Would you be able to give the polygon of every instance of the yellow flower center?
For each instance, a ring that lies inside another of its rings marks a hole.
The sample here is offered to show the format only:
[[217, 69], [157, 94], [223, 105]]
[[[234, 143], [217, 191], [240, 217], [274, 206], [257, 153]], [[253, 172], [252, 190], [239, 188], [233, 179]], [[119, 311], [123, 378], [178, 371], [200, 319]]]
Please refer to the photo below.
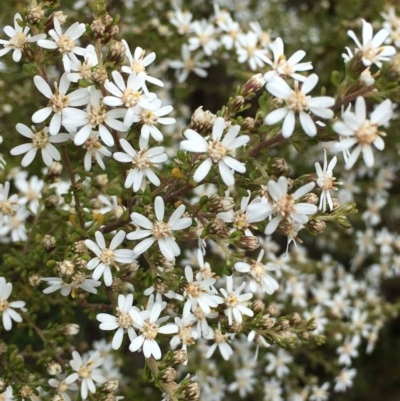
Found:
[[57, 43], [59, 50], [62, 53], [69, 53], [74, 49], [75, 45], [75, 43], [69, 36], [61, 35], [58, 42]]

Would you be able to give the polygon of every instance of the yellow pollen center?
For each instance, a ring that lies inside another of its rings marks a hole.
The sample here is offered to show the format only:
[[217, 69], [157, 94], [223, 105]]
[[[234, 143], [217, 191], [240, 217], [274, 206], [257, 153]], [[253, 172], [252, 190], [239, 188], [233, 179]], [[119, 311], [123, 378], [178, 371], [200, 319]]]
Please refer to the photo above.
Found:
[[247, 221], [247, 216], [243, 211], [239, 210], [240, 211], [235, 212], [234, 218], [234, 222], [233, 223], [235, 228], [239, 229], [240, 230], [244, 230], [248, 228], [249, 227], [249, 223]]
[[173, 236], [171, 230], [166, 222], [156, 222], [153, 224], [152, 235], [157, 239], [161, 239], [167, 237], [171, 237]]
[[209, 157], [211, 158], [214, 163], [216, 163], [223, 159], [227, 153], [227, 151], [225, 147], [221, 142], [217, 141], [211, 141], [209, 142], [208, 153]]
[[15, 36], [10, 39], [8, 47], [14, 48], [17, 49], [22, 49], [26, 42], [26, 35], [22, 32], [17, 32]]
[[187, 286], [186, 290], [187, 294], [194, 298], [196, 298], [200, 296], [203, 292], [202, 288], [199, 285], [195, 283], [189, 283]]
[[287, 107], [292, 110], [298, 112], [303, 111], [308, 109], [308, 103], [307, 96], [299, 90], [296, 88], [294, 92], [286, 99]]
[[146, 339], [154, 339], [157, 335], [159, 327], [157, 324], [148, 322], [150, 323], [145, 323], [141, 331], [143, 335]]
[[120, 327], [122, 327], [126, 329], [132, 326], [133, 325], [133, 321], [130, 315], [126, 312], [122, 312], [118, 311], [118, 316], [117, 320]]
[[150, 125], [154, 125], [156, 124], [158, 120], [158, 116], [156, 114], [149, 110], [144, 110], [141, 114], [141, 121], [145, 124]]
[[122, 100], [124, 103], [125, 107], [130, 108], [136, 106], [140, 98], [142, 92], [129, 89], [125, 89], [122, 96]]
[[15, 212], [14, 207], [18, 204], [10, 201], [6, 199], [7, 200], [0, 201], [0, 213], [4, 215], [6, 215], [13, 216]]
[[49, 105], [55, 113], [59, 113], [60, 114], [62, 112], [63, 108], [67, 107], [69, 102], [68, 96], [62, 95], [58, 92], [57, 87], [54, 95], [50, 98]]
[[8, 307], [9, 304], [7, 300], [5, 299], [0, 299], [0, 312], [1, 312], [5, 311]]
[[102, 250], [99, 258], [102, 263], [110, 265], [114, 260], [114, 252], [111, 250], [107, 248], [106, 248]]
[[132, 162], [133, 169], [134, 168], [136, 168], [140, 170], [144, 170], [154, 165], [147, 156], [147, 150], [142, 150], [138, 152], [137, 152]]
[[355, 132], [355, 136], [361, 145], [368, 145], [372, 144], [380, 133], [379, 132], [376, 124], [372, 124], [369, 120], [365, 120], [361, 125], [357, 131]]
[[100, 106], [100, 108], [96, 108], [92, 107], [91, 108], [89, 115], [88, 114], [89, 124], [93, 127], [95, 127], [104, 123], [106, 116], [106, 112], [103, 106]]
[[273, 206], [274, 212], [275, 214], [279, 215], [283, 218], [291, 219], [290, 218], [290, 214], [294, 209], [294, 200], [292, 196], [287, 194], [278, 199]]
[[216, 329], [214, 333], [214, 339], [217, 344], [227, 342], [227, 340], [226, 335], [222, 334], [222, 333], [220, 329]]
[[96, 150], [100, 149], [102, 145], [101, 144], [98, 139], [98, 137], [94, 135], [90, 135], [88, 139], [83, 145], [82, 147], [85, 149], [90, 150]]
[[89, 364], [84, 365], [79, 369], [78, 373], [80, 377], [84, 379], [90, 377], [92, 372], [91, 367], [91, 363], [87, 363]]
[[133, 71], [134, 71], [138, 74], [145, 71], [145, 67], [142, 61], [143, 60], [139, 60], [135, 59], [131, 62], [131, 67]]
[[91, 80], [91, 73], [92, 75], [91, 67], [88, 63], [88, 61], [85, 61], [81, 66], [79, 69], [80, 74], [81, 74], [83, 79], [90, 80]]
[[36, 149], [41, 149], [45, 148], [48, 144], [49, 143], [49, 139], [48, 135], [43, 131], [45, 130], [41, 130], [41, 131], [34, 133], [32, 139], [33, 147]]
[[184, 69], [188, 70], [189, 71], [193, 71], [193, 70], [195, 67], [195, 60], [193, 59], [189, 59], [184, 61]]
[[232, 293], [231, 292], [225, 300], [225, 304], [229, 307], [233, 307], [237, 305], [238, 304], [238, 300], [236, 294]]
[[194, 344], [194, 340], [192, 336], [192, 331], [191, 326], [186, 326], [182, 328], [181, 329], [179, 333], [179, 337], [183, 343], [190, 344]]
[[59, 50], [62, 53], [69, 53], [74, 49], [75, 45], [74, 41], [69, 37], [64, 35], [61, 35], [57, 44], [58, 44]]

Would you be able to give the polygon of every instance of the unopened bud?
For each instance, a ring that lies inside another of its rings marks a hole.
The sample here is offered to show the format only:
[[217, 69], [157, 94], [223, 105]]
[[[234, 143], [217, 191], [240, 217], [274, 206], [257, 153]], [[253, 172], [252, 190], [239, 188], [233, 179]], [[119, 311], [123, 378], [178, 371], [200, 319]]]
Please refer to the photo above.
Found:
[[277, 314], [278, 313], [278, 309], [276, 305], [274, 304], [270, 304], [272, 305], [269, 305], [266, 311], [267, 314], [272, 315], [272, 316]]
[[95, 177], [96, 184], [101, 187], [107, 185], [109, 181], [108, 176], [107, 174], [100, 174]]
[[177, 350], [179, 351], [174, 351], [172, 357], [171, 361], [173, 366], [181, 365], [182, 364], [187, 361], [187, 352], [184, 350]]
[[101, 38], [103, 36], [106, 29], [106, 27], [101, 19], [97, 19], [92, 22], [90, 27], [91, 31], [92, 34], [95, 39]]
[[123, 281], [119, 278], [113, 278], [113, 282], [112, 283], [111, 288], [113, 291], [120, 292], [120, 289], [121, 291], [123, 285]]
[[315, 233], [318, 234], [324, 232], [326, 228], [326, 222], [313, 219], [307, 223], [307, 227], [310, 231]]
[[79, 269], [86, 269], [87, 267], [88, 262], [85, 260], [81, 258], [77, 258], [75, 261], [75, 266]]
[[71, 324], [73, 323], [65, 325], [62, 329], [62, 333], [66, 335], [74, 335], [78, 334], [80, 328], [78, 324]]
[[232, 101], [231, 106], [232, 104], [232, 109], [235, 111], [239, 110], [244, 104], [245, 102], [245, 98], [242, 96], [236, 96]]
[[106, 28], [106, 31], [104, 36], [101, 41], [102, 44], [104, 45], [110, 42], [119, 32], [119, 26], [117, 25], [111, 25]]
[[4, 354], [8, 351], [8, 348], [6, 344], [4, 343], [0, 343], [0, 356]]
[[265, 85], [265, 81], [261, 73], [258, 73], [252, 77], [243, 85], [241, 93], [244, 97], [246, 97], [253, 94], [258, 91]]
[[68, 16], [67, 16], [61, 11], [56, 11], [58, 12], [53, 12], [47, 19], [45, 23], [44, 27], [47, 32], [52, 29], [54, 29], [54, 17], [57, 17], [60, 24], [61, 27], [64, 23], [65, 23]]
[[268, 170], [271, 174], [278, 175], [284, 174], [290, 171], [290, 169], [286, 161], [282, 158], [275, 158], [271, 160], [270, 160], [268, 164]]
[[290, 324], [293, 324], [291, 325], [301, 322], [301, 320], [302, 320], [300, 315], [298, 314], [300, 313], [295, 312], [290, 318]]
[[315, 205], [318, 203], [318, 199], [319, 199], [317, 195], [313, 193], [308, 193], [302, 197], [302, 202], [303, 202]]
[[34, 25], [38, 23], [42, 20], [44, 16], [44, 12], [42, 8], [39, 6], [34, 6], [29, 9], [27, 14], [26, 19], [29, 24]]
[[278, 330], [279, 331], [285, 331], [290, 327], [290, 323], [289, 320], [285, 319], [283, 319], [281, 320], [276, 322], [275, 326], [274, 324], [274, 329]]
[[307, 332], [301, 332], [297, 334], [300, 338], [304, 340], [308, 340], [309, 338], [309, 333]]
[[169, 367], [167, 368], [161, 372], [160, 371], [159, 377], [162, 382], [167, 383], [173, 382], [176, 379], [177, 373], [175, 369], [171, 367]]
[[106, 68], [98, 66], [99, 67], [95, 67], [92, 73], [92, 78], [95, 83], [101, 84], [105, 82], [108, 79], [107, 70]]
[[307, 326], [307, 331], [313, 331], [317, 329], [317, 323], [314, 321], [312, 321], [308, 323]]
[[229, 231], [226, 226], [225, 222], [221, 218], [217, 218], [213, 220], [210, 226], [210, 233], [218, 236], [219, 237], [225, 238], [229, 235]]
[[55, 248], [56, 243], [56, 239], [54, 236], [50, 235], [45, 235], [42, 240], [42, 244], [44, 248], [48, 251], [49, 251]]
[[192, 116], [190, 121], [189, 128], [194, 130], [200, 133], [206, 133], [210, 132], [213, 125], [217, 117], [217, 116], [209, 111], [204, 111], [203, 106], [199, 106], [195, 111]]
[[256, 121], [251, 117], [246, 117], [241, 125], [243, 130], [250, 130], [254, 128], [255, 128]]
[[81, 240], [74, 243], [73, 248], [74, 246], [74, 251], [79, 254], [82, 254], [88, 252], [88, 249], [84, 241], [85, 240]]
[[332, 198], [333, 210], [334, 210], [340, 207], [341, 205], [338, 199], [336, 198]]
[[400, 54], [397, 54], [393, 57], [392, 57], [389, 63], [390, 70], [393, 76], [394, 75], [396, 77], [400, 77]]
[[259, 313], [263, 312], [263, 311], [265, 307], [265, 303], [259, 299], [253, 301], [250, 307], [250, 308], [254, 313], [255, 315]]
[[65, 260], [61, 262], [60, 262], [57, 264], [57, 268], [61, 275], [70, 276], [74, 274], [75, 272], [75, 266], [73, 262], [69, 260]]
[[119, 63], [124, 59], [125, 55], [126, 49], [123, 43], [119, 41], [113, 41], [110, 46], [106, 59], [108, 59], [106, 60], [115, 63], [113, 64], [117, 64]]
[[29, 277], [29, 284], [33, 287], [37, 287], [41, 282], [41, 276], [38, 274], [34, 274], [30, 276]]
[[259, 248], [260, 244], [258, 237], [254, 236], [246, 236], [244, 235], [240, 237], [238, 244], [236, 244], [238, 248], [245, 250], [253, 251]]
[[102, 387], [105, 392], [110, 393], [117, 391], [119, 387], [119, 381], [117, 380], [111, 380], [106, 382], [105, 382]]
[[61, 163], [57, 162], [54, 162], [50, 167], [47, 174], [48, 178], [48, 179], [52, 181], [56, 179], [61, 175], [63, 167]]
[[237, 334], [241, 332], [242, 332], [243, 326], [243, 324], [241, 323], [237, 323], [239, 322], [234, 321], [232, 325], [230, 327], [230, 331]]
[[33, 389], [28, 385], [24, 385], [20, 390], [20, 394], [22, 398], [26, 398], [30, 397], [34, 395]]
[[36, 56], [35, 52], [31, 47], [29, 43], [25, 43], [22, 49], [23, 58], [24, 57], [26, 61], [32, 62], [34, 61]]
[[227, 212], [233, 209], [235, 205], [235, 203], [232, 197], [221, 197], [217, 194], [213, 194], [209, 199], [207, 203], [208, 209], [211, 213]]
[[283, 340], [284, 345], [288, 348], [295, 348], [297, 344], [297, 340], [296, 337], [292, 336], [288, 336], [290, 337], [285, 337]]
[[185, 400], [190, 401], [197, 401], [200, 397], [200, 391], [199, 384], [193, 382], [186, 386], [184, 390]]
[[59, 363], [55, 361], [51, 361], [47, 366], [47, 370], [48, 374], [53, 375], [53, 376], [56, 375], [60, 374], [62, 372], [62, 368], [60, 364]]
[[275, 320], [271, 318], [263, 318], [259, 324], [258, 325], [259, 328], [265, 330], [267, 330], [273, 327], [275, 322]]

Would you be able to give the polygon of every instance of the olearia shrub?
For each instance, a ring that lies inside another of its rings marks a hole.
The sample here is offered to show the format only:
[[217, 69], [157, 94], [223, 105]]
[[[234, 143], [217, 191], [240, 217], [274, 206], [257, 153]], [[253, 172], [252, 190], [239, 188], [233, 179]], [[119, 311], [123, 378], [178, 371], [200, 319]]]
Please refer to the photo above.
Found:
[[388, 296], [383, 287], [400, 275], [398, 128], [400, 19], [397, 8], [378, 1], [362, 9], [358, 2], [331, 2], [229, 1], [201, 2], [77, 0], [64, 2], [27, 0], [9, 3], [0, 13], [2, 32], [0, 40], [0, 250], [0, 400], [78, 400], [212, 400], [316, 401], [335, 400], [351, 388], [358, 372], [353, 363], [360, 355], [372, 353], [383, 328], [400, 313], [398, 297]]

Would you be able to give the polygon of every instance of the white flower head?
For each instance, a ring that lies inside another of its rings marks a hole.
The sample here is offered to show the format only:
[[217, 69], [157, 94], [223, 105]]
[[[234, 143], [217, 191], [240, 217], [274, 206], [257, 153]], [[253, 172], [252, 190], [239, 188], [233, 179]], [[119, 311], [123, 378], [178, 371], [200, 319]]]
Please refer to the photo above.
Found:
[[112, 342], [112, 348], [117, 351], [121, 346], [123, 339], [124, 333], [127, 332], [131, 343], [137, 336], [133, 324], [134, 323], [129, 312], [133, 308], [138, 309], [132, 306], [133, 304], [133, 294], [129, 294], [125, 296], [123, 294], [119, 294], [118, 298], [117, 317], [109, 314], [101, 313], [96, 316], [97, 320], [101, 322], [100, 327], [101, 330], [117, 330], [114, 335]]
[[335, 143], [334, 150], [338, 152], [348, 150], [356, 145], [346, 162], [345, 168], [348, 170], [353, 166], [362, 152], [364, 161], [367, 167], [372, 167], [374, 164], [374, 157], [372, 149], [372, 145], [379, 150], [383, 150], [385, 145], [382, 136], [387, 135], [383, 132], [379, 131], [378, 127], [387, 124], [393, 114], [392, 103], [388, 98], [377, 106], [370, 115], [368, 120], [367, 116], [365, 99], [361, 96], [356, 99], [355, 108], [355, 112], [347, 111], [342, 114], [343, 121], [338, 121], [333, 124], [334, 131], [344, 138], [339, 142]]
[[163, 163], [169, 159], [164, 152], [164, 147], [155, 147], [147, 150], [147, 141], [141, 137], [139, 143], [140, 150], [136, 151], [129, 143], [128, 141], [122, 138], [120, 141], [121, 146], [125, 152], [117, 152], [113, 154], [114, 159], [123, 163], [131, 163], [132, 167], [127, 174], [125, 182], [125, 188], [132, 188], [135, 193], [140, 189], [144, 181], [145, 177], [147, 177], [153, 185], [158, 186], [161, 184], [159, 179], [152, 169], [157, 167], [159, 163]]
[[0, 230], [4, 225], [9, 225], [12, 217], [15, 213], [18, 207], [18, 197], [15, 193], [9, 197], [10, 187], [10, 182], [6, 181], [4, 184], [0, 184]]
[[62, 55], [62, 59], [65, 70], [68, 74], [71, 70], [71, 60], [69, 56], [72, 53], [85, 57], [86, 51], [84, 48], [76, 46], [75, 41], [85, 33], [86, 29], [85, 24], [77, 22], [70, 26], [63, 35], [59, 19], [55, 16], [53, 19], [54, 25], [54, 29], [49, 30], [49, 34], [54, 40], [50, 40], [42, 39], [38, 41], [38, 45], [43, 48], [53, 50], [57, 49]]
[[247, 33], [239, 33], [237, 37], [236, 46], [236, 52], [238, 56], [238, 62], [241, 63], [248, 62], [251, 69], [256, 70], [263, 67], [263, 62], [261, 59], [262, 56], [266, 56], [268, 52], [267, 50], [258, 47], [258, 43], [259, 39], [257, 34], [252, 31], [248, 31]]
[[83, 400], [86, 400], [89, 390], [92, 394], [96, 392], [96, 387], [95, 382], [102, 384], [106, 381], [105, 377], [101, 375], [98, 368], [104, 361], [104, 359], [100, 357], [100, 352], [98, 351], [94, 352], [89, 358], [82, 358], [78, 352], [74, 351], [73, 350], [72, 355], [73, 359], [70, 361], [70, 365], [75, 372], [77, 373], [73, 373], [64, 379], [66, 384], [70, 384], [75, 382], [76, 380], [80, 380], [81, 384], [81, 396]]
[[231, 335], [227, 333], [223, 333], [219, 323], [217, 328], [215, 330], [209, 329], [213, 337], [209, 336], [215, 341], [209, 348], [206, 353], [206, 358], [209, 359], [213, 354], [217, 348], [218, 348], [222, 356], [225, 360], [229, 360], [232, 355], [233, 355], [233, 351], [229, 343], [231, 339]]
[[9, 302], [8, 299], [12, 292], [12, 283], [7, 283], [5, 277], [0, 277], [0, 312], [2, 315], [3, 326], [5, 330], [9, 331], [12, 327], [12, 319], [16, 322], [22, 322], [22, 316], [15, 311], [14, 308], [18, 308], [24, 310], [25, 302], [21, 301], [17, 301]]
[[33, 114], [32, 119], [33, 123], [40, 123], [44, 121], [53, 113], [54, 114], [50, 122], [49, 129], [50, 135], [55, 135], [59, 133], [61, 127], [63, 110], [68, 107], [75, 107], [87, 105], [89, 101], [89, 94], [86, 88], [81, 88], [74, 91], [67, 95], [71, 82], [68, 80], [66, 72], [61, 77], [59, 85], [56, 81], [54, 84], [55, 91], [53, 93], [49, 85], [42, 77], [38, 75], [34, 77], [34, 82], [36, 87], [43, 95], [49, 99], [49, 103], [47, 107], [41, 109]]
[[23, 28], [18, 24], [18, 20], [23, 21], [21, 16], [18, 12], [14, 17], [14, 28], [10, 26], [5, 26], [3, 29], [6, 34], [10, 39], [8, 40], [0, 39], [0, 45], [3, 45], [4, 48], [0, 50], [0, 57], [13, 50], [13, 60], [16, 62], [20, 62], [22, 55], [22, 51], [25, 45], [29, 43], [37, 42], [39, 40], [47, 38], [45, 34], [41, 34], [33, 36], [27, 33], [31, 29], [27, 26]]
[[369, 66], [374, 64], [380, 69], [382, 65], [382, 61], [387, 61], [396, 54], [396, 49], [392, 46], [381, 46], [389, 36], [389, 32], [385, 29], [381, 29], [374, 37], [373, 33], [373, 29], [371, 24], [362, 19], [363, 28], [362, 29], [362, 44], [361, 44], [353, 31], [349, 30], [347, 33], [354, 41], [358, 47], [357, 51], [361, 52], [362, 61], [365, 66]]
[[222, 117], [218, 117], [215, 121], [213, 127], [212, 136], [208, 141], [192, 129], [187, 129], [184, 133], [186, 140], [182, 141], [180, 145], [181, 149], [191, 152], [201, 153], [205, 153], [207, 157], [196, 170], [193, 177], [194, 181], [199, 182], [203, 180], [209, 172], [213, 164], [218, 164], [219, 172], [224, 183], [228, 186], [234, 185], [235, 181], [232, 170], [242, 173], [246, 172], [246, 166], [229, 155], [234, 154], [236, 149], [246, 144], [251, 139], [246, 135], [238, 136], [240, 130], [240, 126], [236, 125], [229, 128], [223, 139], [221, 141], [225, 127], [225, 121]]
[[168, 223], [164, 222], [165, 205], [162, 197], [159, 196], [155, 198], [154, 207], [155, 215], [157, 220], [153, 223], [146, 217], [138, 213], [134, 212], [131, 215], [132, 222], [136, 225], [144, 228], [127, 234], [127, 239], [132, 240], [136, 240], [146, 238], [135, 246], [133, 250], [134, 254], [139, 255], [144, 252], [157, 241], [161, 252], [167, 260], [174, 260], [176, 256], [180, 255], [180, 249], [174, 237], [173, 231], [182, 230], [189, 227], [192, 223], [192, 219], [188, 217], [181, 218], [185, 211], [185, 206], [181, 205], [176, 209], [170, 217]]
[[62, 296], [67, 296], [71, 294], [74, 298], [77, 289], [81, 289], [88, 292], [93, 294], [97, 294], [97, 288], [101, 285], [101, 281], [94, 280], [84, 274], [80, 272], [72, 276], [72, 281], [68, 283], [63, 281], [63, 279], [59, 277], [46, 277], [42, 278], [42, 281], [47, 282], [50, 286], [43, 290], [43, 294], [49, 294], [54, 292], [60, 290]]
[[141, 74], [144, 76], [144, 80], [142, 83], [142, 87], [145, 92], [148, 92], [145, 82], [147, 81], [163, 88], [164, 83], [160, 80], [147, 74], [146, 67], [149, 66], [155, 59], [157, 55], [153, 52], [145, 56], [145, 51], [140, 47], [136, 47], [133, 56], [126, 41], [121, 40], [125, 47], [127, 57], [129, 62], [129, 66], [124, 66], [121, 68], [122, 72], [130, 74], [134, 72], [137, 74]]
[[334, 210], [333, 209], [333, 204], [330, 190], [337, 191], [335, 184], [341, 184], [335, 182], [335, 177], [333, 177], [333, 170], [337, 162], [336, 156], [332, 158], [328, 165], [327, 160], [326, 150], [324, 148], [324, 163], [322, 169], [320, 163], [316, 162], [315, 165], [317, 176], [318, 177], [316, 181], [317, 185], [321, 188], [321, 192], [319, 208], [324, 214], [326, 210], [326, 204], [328, 203], [330, 211]]
[[254, 293], [259, 290], [268, 294], [272, 294], [279, 288], [279, 284], [274, 278], [270, 276], [269, 272], [279, 270], [280, 266], [270, 263], [264, 264], [261, 262], [264, 255], [264, 250], [261, 250], [257, 259], [257, 260], [250, 263], [244, 262], [236, 262], [234, 266], [235, 270], [241, 273], [246, 273], [250, 280], [250, 290]]
[[335, 101], [332, 97], [324, 96], [312, 97], [307, 94], [316, 86], [319, 77], [315, 74], [311, 74], [304, 81], [300, 89], [297, 81], [295, 81], [295, 86], [294, 90], [280, 77], [275, 77], [272, 82], [267, 83], [266, 87], [269, 92], [276, 97], [285, 101], [286, 103], [285, 107], [279, 108], [271, 112], [266, 116], [264, 121], [266, 125], [273, 125], [284, 119], [282, 129], [282, 134], [284, 138], [288, 138], [293, 134], [295, 126], [295, 115], [299, 114], [300, 123], [305, 133], [311, 137], [315, 136], [317, 133], [316, 125], [308, 112], [309, 111], [319, 117], [326, 119], [332, 118], [334, 114], [330, 108], [334, 105]]
[[84, 165], [85, 171], [90, 171], [92, 167], [92, 163], [96, 162], [104, 171], [106, 167], [102, 157], [109, 157], [113, 155], [101, 142], [99, 136], [99, 132], [92, 131], [89, 136], [87, 140], [82, 144], [82, 148], [86, 150], [86, 153], [84, 157]]
[[106, 286], [111, 286], [113, 280], [111, 270], [112, 265], [118, 272], [120, 269], [117, 263], [129, 264], [129, 263], [133, 262], [133, 252], [129, 249], [116, 249], [125, 239], [125, 231], [119, 231], [116, 233], [109, 246], [107, 248], [103, 234], [99, 230], [95, 234], [96, 242], [89, 240], [85, 240], [86, 246], [97, 256], [88, 262], [87, 267], [88, 270], [94, 270], [92, 278], [97, 281], [102, 275], [104, 278], [104, 282]]
[[246, 305], [253, 295], [253, 293], [248, 293], [240, 294], [246, 285], [245, 281], [235, 290], [233, 290], [233, 280], [232, 276], [227, 276], [226, 281], [227, 289], [221, 288], [220, 291], [224, 297], [224, 303], [226, 307], [224, 314], [228, 317], [228, 321], [229, 325], [232, 325], [234, 319], [238, 324], [242, 323], [243, 319], [242, 315], [253, 317], [254, 312], [246, 306]]
[[311, 62], [299, 63], [304, 57], [306, 53], [302, 50], [297, 51], [287, 60], [284, 53], [284, 45], [282, 39], [279, 37], [269, 46], [273, 53], [274, 59], [272, 62], [269, 58], [262, 54], [258, 54], [258, 57], [267, 64], [271, 66], [272, 70], [263, 75], [266, 82], [271, 82], [275, 77], [282, 76], [284, 77], [289, 76], [298, 81], [303, 82], [305, 81], [306, 77], [296, 72], [311, 70], [312, 66]]
[[192, 51], [196, 50], [201, 46], [206, 56], [211, 56], [214, 51], [218, 49], [219, 43], [215, 38], [216, 31], [213, 25], [204, 19], [202, 20], [193, 22], [191, 26], [192, 31], [196, 36], [189, 38], [189, 50]]
[[15, 128], [19, 133], [27, 138], [31, 139], [31, 143], [19, 145], [10, 150], [10, 154], [14, 156], [26, 153], [21, 162], [22, 167], [26, 167], [31, 164], [36, 155], [37, 151], [41, 150], [42, 160], [50, 168], [54, 161], [61, 161], [61, 155], [53, 143], [60, 143], [65, 142], [70, 138], [70, 134], [61, 133], [54, 135], [49, 135], [49, 130], [46, 126], [42, 130], [38, 131], [33, 127], [31, 129], [24, 124], [18, 123]]
[[179, 83], [183, 83], [187, 78], [191, 71], [197, 75], [203, 78], [207, 76], [208, 72], [204, 69], [210, 67], [211, 63], [207, 61], [200, 61], [204, 54], [202, 52], [198, 52], [193, 58], [191, 56], [188, 44], [183, 44], [181, 50], [182, 60], [173, 60], [169, 62], [169, 67], [175, 69], [176, 69], [175, 75]]
[[161, 359], [161, 350], [156, 340], [155, 339], [159, 333], [164, 334], [173, 334], [178, 332], [178, 326], [175, 324], [170, 324], [160, 327], [160, 325], [164, 319], [163, 318], [159, 319], [161, 313], [162, 307], [160, 303], [156, 302], [150, 310], [138, 312], [134, 309], [130, 309], [129, 313], [134, 322], [134, 325], [140, 333], [131, 343], [129, 349], [133, 352], [138, 351], [142, 346], [144, 356], [149, 359], [152, 355], [157, 360]]

